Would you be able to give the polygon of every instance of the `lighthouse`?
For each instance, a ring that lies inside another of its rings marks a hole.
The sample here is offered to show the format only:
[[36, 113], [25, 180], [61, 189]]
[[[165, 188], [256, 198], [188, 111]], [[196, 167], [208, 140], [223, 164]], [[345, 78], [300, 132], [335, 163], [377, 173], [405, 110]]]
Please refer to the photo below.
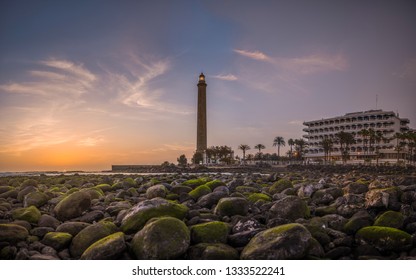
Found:
[[206, 163], [206, 159], [207, 141], [207, 125], [206, 102], [206, 89], [207, 85], [205, 80], [205, 76], [202, 72], [199, 76], [198, 85], [197, 83], [198, 91], [197, 117], [197, 139], [196, 152], [203, 155], [203, 163]]

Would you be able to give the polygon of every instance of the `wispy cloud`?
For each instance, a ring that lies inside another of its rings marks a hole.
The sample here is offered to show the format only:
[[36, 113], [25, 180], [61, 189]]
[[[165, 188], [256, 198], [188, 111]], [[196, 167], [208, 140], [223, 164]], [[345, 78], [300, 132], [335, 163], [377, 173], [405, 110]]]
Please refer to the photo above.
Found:
[[402, 70], [398, 73], [395, 73], [393, 74], [401, 78], [409, 80], [416, 81], [416, 58], [413, 58], [408, 61], [402, 66]]
[[348, 69], [348, 61], [343, 55], [339, 54], [332, 55], [330, 54], [314, 54], [309, 56], [290, 58], [276, 58], [275, 63], [280, 67], [297, 73], [304, 74], [311, 74], [319, 72], [328, 71], [342, 71]]
[[251, 51], [239, 49], [234, 49], [234, 53], [235, 52], [240, 55], [256, 60], [268, 61], [272, 59], [271, 58], [262, 52], [258, 51]]
[[104, 138], [100, 136], [95, 136], [97, 137], [88, 137], [78, 141], [78, 145], [81, 146], [90, 147], [97, 146], [99, 143], [104, 141]]
[[218, 74], [220, 75], [216, 75], [210, 76], [210, 77], [222, 80], [229, 81], [234, 81], [239, 79], [234, 75], [232, 74]]
[[77, 77], [81, 78], [82, 80], [93, 81], [96, 79], [96, 76], [84, 67], [83, 64], [76, 64], [70, 61], [52, 58], [52, 59], [45, 60], [40, 62], [41, 64], [54, 68], [61, 70], [65, 73], [70, 73]]

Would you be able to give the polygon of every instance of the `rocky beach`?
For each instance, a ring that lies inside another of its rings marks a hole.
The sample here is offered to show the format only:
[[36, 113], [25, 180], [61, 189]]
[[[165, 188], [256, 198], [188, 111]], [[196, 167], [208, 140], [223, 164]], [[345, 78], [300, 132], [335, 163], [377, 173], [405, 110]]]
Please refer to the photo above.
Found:
[[80, 174], [49, 176], [10, 176], [0, 177], [0, 258], [19, 260], [120, 259], [177, 259], [181, 260], [222, 259], [262, 260], [271, 259], [361, 259], [416, 259], [416, 172], [414, 168], [389, 167], [291, 166], [287, 168], [252, 169], [241, 167], [237, 169], [202, 169], [195, 173], [173, 171], [165, 174]]

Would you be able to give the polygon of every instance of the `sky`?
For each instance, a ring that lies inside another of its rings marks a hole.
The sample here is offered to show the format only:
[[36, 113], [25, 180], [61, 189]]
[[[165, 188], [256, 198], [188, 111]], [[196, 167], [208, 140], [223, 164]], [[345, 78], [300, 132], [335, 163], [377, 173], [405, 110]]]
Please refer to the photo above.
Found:
[[[203, 71], [207, 83], [208, 145], [229, 145], [239, 156], [242, 152], [236, 148], [242, 143], [252, 147], [247, 153], [255, 153], [254, 145], [261, 143], [267, 147], [263, 152], [275, 153], [278, 149], [272, 146], [274, 137], [281, 136], [286, 140], [303, 137], [303, 122], [377, 108], [395, 112], [410, 120], [410, 127], [416, 127], [416, 1], [381, 1], [237, 1], [203, 0], [181, 1], [140, 0], [136, 1], [19, 1], [5, 0], [0, 3], [0, 171], [64, 170], [110, 170], [112, 164], [160, 164], [165, 161], [176, 163], [179, 156], [185, 154], [189, 161], [196, 148], [196, 113], [198, 76]], [[288, 150], [287, 145], [280, 150], [282, 155]]]

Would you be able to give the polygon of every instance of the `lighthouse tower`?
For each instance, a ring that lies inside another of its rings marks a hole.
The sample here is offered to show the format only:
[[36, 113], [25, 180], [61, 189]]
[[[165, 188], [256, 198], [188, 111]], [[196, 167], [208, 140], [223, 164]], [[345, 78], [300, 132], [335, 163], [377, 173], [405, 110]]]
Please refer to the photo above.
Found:
[[198, 96], [197, 119], [197, 143], [196, 152], [203, 155], [203, 163], [206, 163], [206, 158], [205, 153], [207, 149], [207, 128], [206, 105], [206, 89], [207, 85], [205, 81], [205, 77], [202, 72], [199, 77], [199, 80], [197, 85], [198, 89]]

